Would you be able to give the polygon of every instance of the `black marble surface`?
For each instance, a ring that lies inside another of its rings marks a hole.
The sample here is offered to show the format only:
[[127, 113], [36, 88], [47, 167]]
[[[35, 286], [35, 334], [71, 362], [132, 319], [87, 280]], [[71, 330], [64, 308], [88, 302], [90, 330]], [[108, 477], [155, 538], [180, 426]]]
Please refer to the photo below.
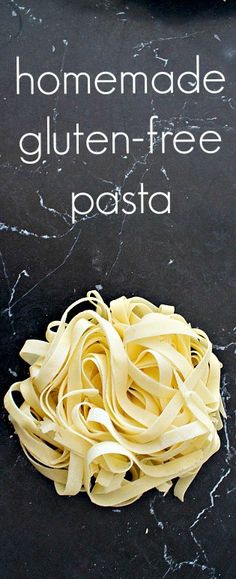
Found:
[[[124, 0], [24, 0], [20, 3], [0, 0], [0, 132], [2, 281], [1, 286], [1, 389], [3, 394], [15, 378], [25, 376], [28, 368], [19, 360], [18, 351], [27, 337], [43, 337], [47, 322], [59, 317], [65, 306], [91, 288], [99, 285], [106, 300], [122, 294], [139, 294], [159, 303], [173, 303], [181, 314], [208, 332], [223, 363], [222, 392], [229, 419], [221, 432], [222, 448], [202, 469], [182, 504], [170, 493], [165, 497], [150, 491], [136, 503], [124, 509], [101, 509], [91, 504], [85, 495], [69, 498], [57, 497], [52, 483], [40, 476], [28, 463], [22, 453], [3, 410], [1, 424], [1, 562], [3, 579], [38, 579], [129, 578], [216, 578], [233, 579], [235, 575], [235, 497], [236, 491], [234, 442], [236, 415], [235, 372], [236, 332], [235, 301], [235, 228], [236, 222], [235, 119], [236, 19], [235, 2], [207, 1], [203, 2]], [[192, 155], [180, 156], [172, 150], [163, 158], [158, 148], [153, 156], [148, 155], [145, 143], [125, 158], [122, 154], [93, 157], [84, 151], [78, 158], [72, 153], [63, 158], [43, 156], [37, 165], [28, 166], [20, 161], [18, 142], [22, 133], [42, 128], [46, 114], [53, 116], [59, 136], [79, 119], [86, 130], [125, 130], [133, 136], [145, 134], [150, 114], [159, 115], [159, 129], [192, 130], [197, 138], [203, 130], [214, 129], [222, 134], [222, 148], [216, 155], [205, 155], [197, 149]], [[84, 70], [94, 75], [105, 69], [113, 72], [142, 70], [150, 75], [164, 68], [179, 73], [192, 66], [196, 54], [200, 54], [203, 70], [218, 69], [226, 75], [225, 92], [214, 96], [177, 94], [163, 98], [153, 95], [121, 96], [117, 93], [105, 98], [97, 94], [74, 96], [16, 96], [14, 72], [16, 55], [20, 56], [26, 70], [36, 76], [48, 69], [61, 75], [64, 70]], [[70, 193], [84, 190], [96, 194], [107, 190], [136, 191], [141, 180], [151, 190], [171, 190], [172, 208], [170, 215], [96, 215], [72, 226], [70, 218]]]

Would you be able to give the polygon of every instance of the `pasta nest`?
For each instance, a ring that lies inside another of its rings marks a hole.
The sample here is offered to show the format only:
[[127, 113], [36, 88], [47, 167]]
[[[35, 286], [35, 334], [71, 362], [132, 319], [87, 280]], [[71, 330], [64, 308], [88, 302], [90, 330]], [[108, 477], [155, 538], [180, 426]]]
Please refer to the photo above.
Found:
[[[89, 291], [86, 296], [69, 306], [60, 320], [49, 323], [46, 333], [46, 341], [27, 340], [20, 353], [21, 357], [30, 365], [28, 378], [12, 385], [5, 396], [4, 403], [24, 451], [36, 469], [54, 482], [57, 493], [61, 495], [74, 495], [85, 490], [93, 503], [102, 506], [124, 506], [136, 500], [146, 491], [154, 488], [166, 494], [175, 480], [174, 494], [182, 500], [187, 489], [201, 467], [221, 446], [217, 432], [222, 426], [221, 414], [225, 415], [220, 395], [220, 362], [212, 352], [212, 346], [206, 334], [201, 329], [195, 329], [181, 316], [174, 312], [174, 307], [166, 305], [158, 307], [140, 297], [123, 297], [113, 300], [108, 308], [97, 291]], [[72, 310], [78, 306], [83, 310], [71, 317]], [[21, 394], [21, 403], [16, 402], [15, 391]], [[83, 309], [87, 301], [89, 309]]]

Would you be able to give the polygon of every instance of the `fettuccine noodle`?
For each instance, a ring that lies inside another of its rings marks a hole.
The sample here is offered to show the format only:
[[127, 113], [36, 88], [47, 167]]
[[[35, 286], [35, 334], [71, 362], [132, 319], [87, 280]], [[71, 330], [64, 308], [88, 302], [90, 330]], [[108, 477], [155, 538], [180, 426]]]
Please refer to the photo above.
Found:
[[[182, 500], [187, 489], [202, 466], [221, 446], [217, 432], [222, 426], [220, 414], [225, 415], [220, 395], [220, 372], [221, 364], [212, 352], [212, 346], [206, 334], [201, 330], [192, 328], [183, 317], [173, 312], [175, 307], [164, 305], [158, 307], [139, 297], [115, 299], [107, 306], [97, 291], [92, 291], [66, 309], [60, 321], [50, 322], [46, 332], [46, 341], [27, 340], [20, 353], [21, 357], [30, 365], [28, 378], [11, 386], [4, 399], [6, 409], [25, 453], [37, 470], [54, 482], [57, 493], [61, 495], [74, 495], [85, 490], [93, 503], [102, 506], [124, 506], [136, 500], [146, 491], [155, 488], [164, 493], [168, 492], [175, 478], [174, 494]], [[71, 317], [72, 309], [87, 302], [89, 308]], [[22, 400], [20, 405], [16, 403], [14, 392], [20, 393]]]

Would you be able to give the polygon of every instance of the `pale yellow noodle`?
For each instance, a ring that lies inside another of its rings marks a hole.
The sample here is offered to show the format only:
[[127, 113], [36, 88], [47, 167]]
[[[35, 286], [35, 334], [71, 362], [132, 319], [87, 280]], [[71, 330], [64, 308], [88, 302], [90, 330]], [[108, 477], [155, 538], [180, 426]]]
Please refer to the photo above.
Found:
[[[96, 290], [67, 308], [60, 321], [48, 324], [45, 341], [27, 340], [20, 353], [21, 357], [30, 365], [29, 376], [26, 380], [14, 383], [5, 396], [4, 403], [24, 451], [31, 462], [42, 474], [54, 481], [56, 491], [62, 495], [73, 495], [85, 490], [93, 502], [101, 506], [123, 506], [135, 501], [146, 491], [153, 488], [166, 493], [177, 478], [173, 493], [182, 500], [187, 489], [203, 464], [221, 446], [217, 432], [222, 426], [220, 413], [224, 415], [220, 394], [220, 363], [212, 351], [212, 346], [205, 332], [191, 327], [182, 316], [175, 314], [172, 306], [156, 306], [140, 297], [122, 297], [111, 302], [109, 308]], [[76, 306], [87, 303], [90, 307], [68, 320], [68, 316]], [[20, 392], [22, 399], [20, 407], [14, 399], [14, 392]]]

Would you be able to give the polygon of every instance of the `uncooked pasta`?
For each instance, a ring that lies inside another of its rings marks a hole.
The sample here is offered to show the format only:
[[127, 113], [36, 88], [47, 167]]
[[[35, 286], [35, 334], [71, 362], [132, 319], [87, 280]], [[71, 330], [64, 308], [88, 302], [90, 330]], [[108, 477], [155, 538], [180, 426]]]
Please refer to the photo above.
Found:
[[124, 506], [136, 500], [145, 492], [152, 488], [166, 494], [174, 483], [174, 494], [182, 501], [187, 489], [202, 466], [221, 447], [217, 431], [222, 427], [221, 414], [225, 415], [220, 395], [220, 362], [212, 351], [212, 344], [202, 330], [194, 328], [181, 316], [174, 312], [174, 307], [166, 305], [156, 306], [141, 297], [123, 297], [113, 300], [108, 307], [97, 291], [89, 291], [87, 296], [69, 306], [59, 321], [53, 321], [48, 325], [45, 341], [27, 340], [19, 355], [29, 364], [29, 377], [12, 385], [5, 396], [4, 403], [25, 454], [38, 471], [53, 481], [58, 495], [75, 495], [81, 491], [86, 491], [92, 502], [101, 506]]

